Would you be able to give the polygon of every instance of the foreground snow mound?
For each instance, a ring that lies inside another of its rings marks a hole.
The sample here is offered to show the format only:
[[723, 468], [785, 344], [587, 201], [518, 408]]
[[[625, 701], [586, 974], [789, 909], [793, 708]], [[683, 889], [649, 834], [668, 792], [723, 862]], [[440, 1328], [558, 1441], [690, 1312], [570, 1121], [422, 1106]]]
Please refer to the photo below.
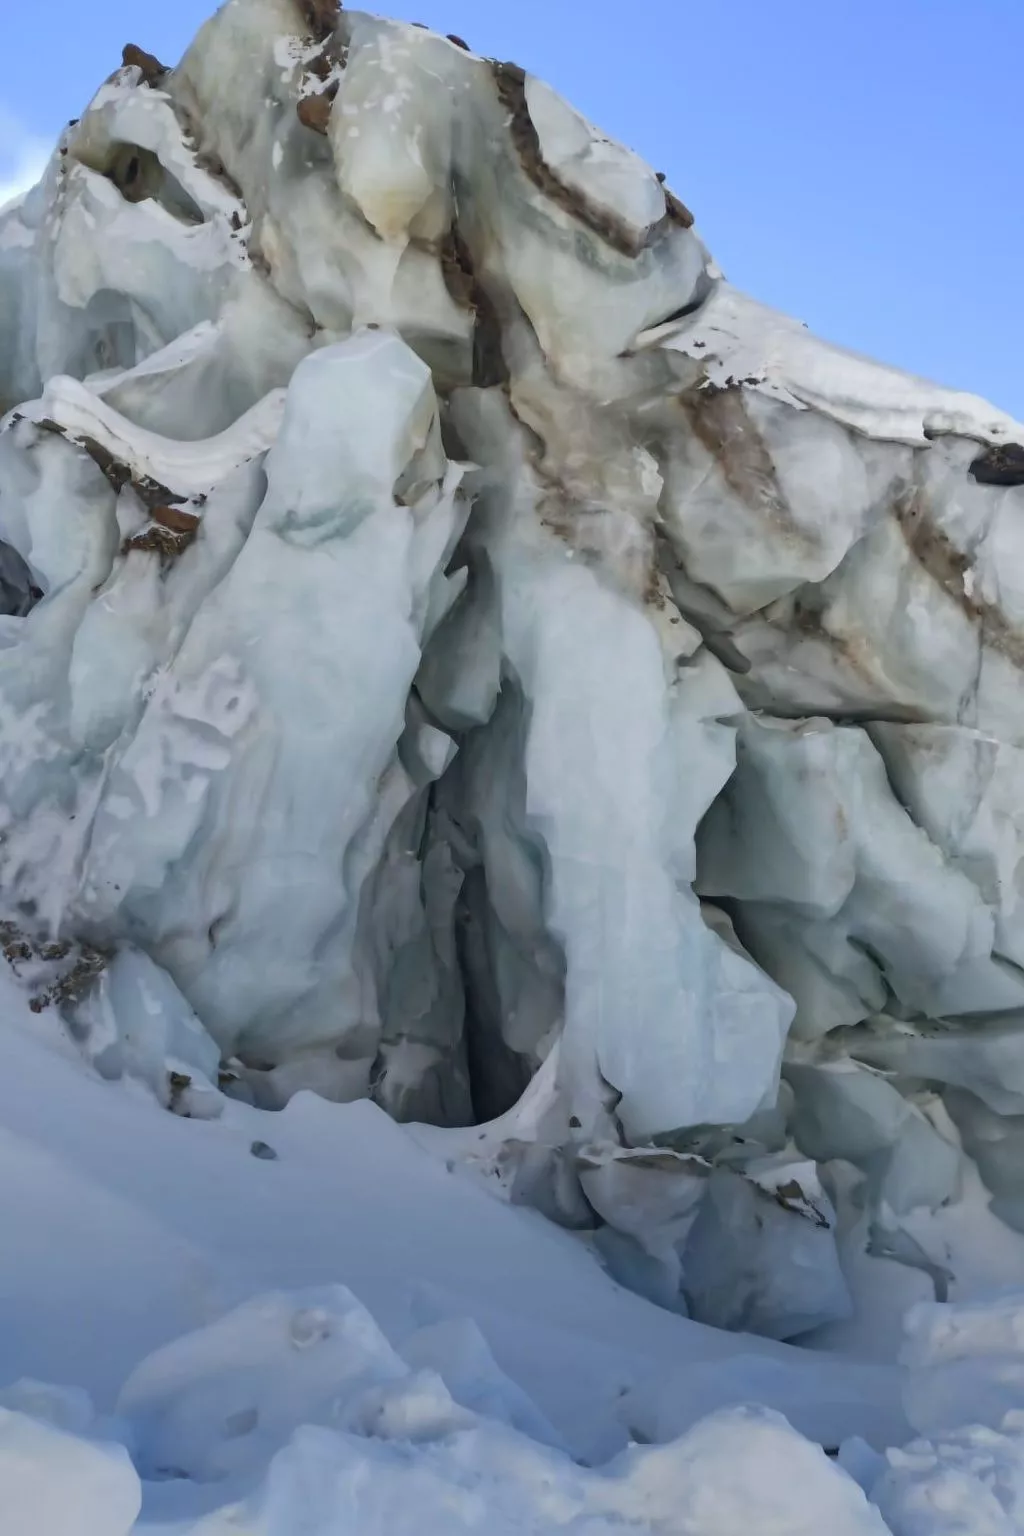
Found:
[[1024, 1294], [1012, 1293], [957, 1305], [915, 1307], [907, 1317], [903, 1361], [911, 1370], [904, 1398], [910, 1423], [922, 1434], [932, 1435], [954, 1430], [966, 1422], [997, 1430], [1024, 1405]]
[[111, 1536], [128, 1536], [135, 1528], [141, 1505], [141, 1487], [124, 1447], [89, 1441], [32, 1417], [0, 1407], [0, 1502], [4, 1529], [12, 1536]]
[[47, 1037], [185, 1118], [217, 1122], [231, 1098], [279, 1110], [306, 1089], [340, 1103], [370, 1098], [495, 1191], [583, 1233], [616, 1279], [675, 1314], [786, 1341], [850, 1321], [872, 1256], [917, 1268], [915, 1297], [957, 1287], [969, 1241], [953, 1244], [943, 1223], [979, 1169], [998, 1217], [1023, 1231], [1024, 1019], [1024, 430], [986, 405], [831, 349], [728, 287], [665, 181], [516, 65], [479, 57], [453, 39], [316, 0], [228, 0], [173, 71], [134, 46], [63, 136], [40, 188], [0, 215], [0, 928], [6, 960]]
[[[490, 1531], [547, 1531], [554, 1525], [591, 1531], [682, 1532], [698, 1536], [740, 1536], [757, 1511], [762, 1531], [797, 1536], [823, 1519], [850, 1536], [885, 1530], [858, 1487], [775, 1414], [737, 1410], [717, 1415], [671, 1446], [626, 1452], [602, 1472], [586, 1472], [564, 1456], [461, 1404], [435, 1369], [410, 1369], [393, 1350], [367, 1312], [340, 1286], [329, 1290], [257, 1299], [203, 1331], [173, 1344], [145, 1361], [125, 1385], [117, 1409], [130, 1428], [140, 1470], [151, 1478], [190, 1478], [193, 1482], [254, 1481], [273, 1454], [273, 1464], [263, 1486], [221, 1516], [225, 1532], [248, 1520], [254, 1530], [284, 1536], [301, 1523], [309, 1532], [475, 1530], [484, 1518]], [[202, 1530], [223, 1528], [215, 1515]]]
[[[431, 1439], [416, 1453], [395, 1444], [359, 1442], [321, 1430], [304, 1430], [275, 1462], [265, 1487], [242, 1511], [263, 1536], [290, 1536], [298, 1510], [312, 1536], [330, 1536], [348, 1529], [408, 1536], [486, 1529], [498, 1536], [563, 1530], [601, 1536], [628, 1531], [639, 1536], [742, 1536], [753, 1528], [767, 1536], [813, 1536], [824, 1527], [842, 1536], [886, 1536], [886, 1527], [854, 1482], [832, 1467], [820, 1451], [795, 1436], [783, 1420], [752, 1412], [711, 1419], [674, 1447], [633, 1453], [600, 1474], [577, 1470], [506, 1432], [484, 1427]], [[236, 1513], [200, 1529], [229, 1532]]]
[[894, 1536], [1009, 1536], [1017, 1536], [1024, 1527], [1024, 1417], [1020, 1413], [1009, 1415], [1001, 1432], [974, 1425], [931, 1441], [922, 1439], [903, 1450], [888, 1452], [889, 1468], [873, 1491], [873, 1497]]
[[170, 1523], [161, 1518], [136, 1521], [141, 1489], [125, 1455], [106, 1464], [87, 1442], [66, 1438], [27, 1418], [0, 1451], [6, 1529], [13, 1536], [144, 1536], [173, 1531], [176, 1536], [219, 1536], [244, 1530], [256, 1536], [341, 1536], [341, 1532], [426, 1536], [486, 1529], [497, 1536], [558, 1530], [596, 1536], [628, 1532], [644, 1536], [742, 1536], [752, 1528], [769, 1536], [813, 1536], [824, 1527], [840, 1536], [887, 1536], [887, 1528], [855, 1483], [791, 1431], [783, 1420], [754, 1410], [711, 1418], [682, 1442], [663, 1449], [633, 1453], [601, 1473], [587, 1472], [502, 1428], [453, 1414], [439, 1383], [415, 1381], [389, 1397], [366, 1436], [306, 1427], [277, 1455], [263, 1484], [251, 1494], [191, 1517], [182, 1499]]
[[[317, 1290], [257, 1297], [212, 1325], [161, 1348], [134, 1371], [120, 1394], [119, 1417], [102, 1432], [83, 1395], [26, 1382], [5, 1395], [24, 1411], [0, 1408], [0, 1495], [10, 1536], [188, 1536], [249, 1531], [256, 1536], [327, 1536], [477, 1531], [546, 1533], [556, 1529], [596, 1536], [626, 1531], [642, 1536], [819, 1536], [1015, 1536], [1024, 1526], [1024, 1416], [1008, 1412], [997, 1429], [980, 1423], [889, 1450], [884, 1458], [856, 1440], [843, 1445], [838, 1464], [792, 1430], [781, 1415], [762, 1409], [735, 1408], [710, 1414], [680, 1438], [656, 1447], [633, 1446], [600, 1469], [588, 1469], [503, 1422], [504, 1414], [476, 1413], [436, 1370], [406, 1365], [364, 1308], [341, 1285]], [[1019, 1296], [994, 1308], [922, 1309], [910, 1324], [908, 1348], [914, 1386], [927, 1387], [932, 1356], [984, 1360], [997, 1332], [1022, 1316]], [[429, 1350], [467, 1383], [465, 1338], [432, 1328]], [[139, 1476], [115, 1432], [130, 1445]]]
[[5, 1409], [0, 1420], [0, 1489], [10, 1536], [126, 1536], [130, 1530], [212, 1533], [245, 1530], [270, 1536], [394, 1533], [504, 1532], [634, 1532], [638, 1536], [742, 1536], [754, 1526], [766, 1536], [811, 1536], [824, 1526], [842, 1536], [885, 1536], [885, 1527], [857, 1484], [778, 1416], [764, 1410], [732, 1410], [709, 1418], [676, 1443], [653, 1449], [632, 1448], [599, 1472], [583, 1469], [561, 1454], [457, 1403], [438, 1373], [404, 1366], [366, 1311], [341, 1286], [324, 1291], [258, 1298], [211, 1327], [164, 1348], [141, 1365], [124, 1387], [118, 1407], [141, 1474], [151, 1480], [140, 1525], [140, 1483], [123, 1451], [86, 1442]]
[[958, 1305], [916, 1307], [909, 1316], [903, 1357], [910, 1371], [904, 1395], [909, 1419], [923, 1437], [901, 1450], [888, 1450], [886, 1467], [870, 1490], [895, 1536], [1016, 1536], [1024, 1527], [1024, 1318], [1024, 1295], [1016, 1293]]

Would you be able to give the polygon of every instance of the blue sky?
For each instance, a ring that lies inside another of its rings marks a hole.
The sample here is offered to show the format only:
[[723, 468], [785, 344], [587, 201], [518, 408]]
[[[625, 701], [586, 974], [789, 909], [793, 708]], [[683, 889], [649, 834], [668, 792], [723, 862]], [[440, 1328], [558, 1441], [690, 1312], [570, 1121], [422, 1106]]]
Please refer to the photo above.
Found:
[[[478, 51], [513, 59], [553, 83], [590, 117], [666, 171], [728, 276], [767, 302], [791, 311], [827, 337], [945, 383], [977, 391], [1024, 418], [1024, 308], [1020, 297], [1024, 199], [1021, 61], [1024, 57], [1024, 0], [617, 0], [390, 0], [388, 13], [463, 35]], [[136, 0], [49, 0], [41, 9], [22, 0], [0, 0], [0, 187], [21, 176], [118, 61], [123, 42], [135, 41], [174, 63], [212, 6], [214, 0], [175, 0], [143, 8]]]

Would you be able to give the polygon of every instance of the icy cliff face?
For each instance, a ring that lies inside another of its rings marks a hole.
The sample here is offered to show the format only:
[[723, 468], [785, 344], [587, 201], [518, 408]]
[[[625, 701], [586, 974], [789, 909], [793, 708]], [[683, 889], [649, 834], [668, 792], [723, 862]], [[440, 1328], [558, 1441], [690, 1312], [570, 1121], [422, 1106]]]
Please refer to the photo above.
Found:
[[504, 1193], [596, 1235], [612, 1272], [666, 1306], [787, 1338], [844, 1315], [850, 1304], [836, 1249], [836, 1212], [849, 1212], [874, 1250], [943, 1274], [904, 1219], [956, 1197], [966, 1146], [1008, 1220], [1024, 1229], [1016, 1149], [1024, 1134], [1024, 430], [986, 405], [834, 350], [729, 288], [663, 178], [591, 127], [539, 80], [432, 33], [311, 0], [229, 0], [173, 72], [136, 48], [64, 135], [41, 187], [0, 217], [0, 816], [0, 886], [9, 958], [106, 1074], [134, 1073], [182, 1112], [216, 1114], [220, 1088], [277, 1107], [303, 1086], [342, 1101], [370, 1095], [399, 1119], [486, 1130], [447, 1138]]

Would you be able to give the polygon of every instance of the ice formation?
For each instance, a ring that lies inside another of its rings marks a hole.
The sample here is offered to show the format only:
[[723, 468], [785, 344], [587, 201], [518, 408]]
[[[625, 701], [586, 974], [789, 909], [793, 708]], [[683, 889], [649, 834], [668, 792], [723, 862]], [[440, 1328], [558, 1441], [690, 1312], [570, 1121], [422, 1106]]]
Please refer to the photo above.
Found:
[[351, 1294], [338, 1286], [326, 1290], [259, 1297], [209, 1330], [177, 1341], [144, 1363], [124, 1387], [120, 1405], [143, 1477], [164, 1479], [139, 1523], [143, 1487], [124, 1450], [88, 1420], [75, 1436], [55, 1422], [66, 1405], [58, 1392], [32, 1415], [0, 1408], [0, 1487], [11, 1536], [129, 1536], [129, 1532], [224, 1536], [242, 1530], [269, 1536], [332, 1536], [343, 1531], [375, 1536], [449, 1536], [485, 1528], [496, 1536], [564, 1530], [600, 1536], [738, 1536], [754, 1522], [763, 1536], [815, 1536], [824, 1523], [839, 1536], [889, 1536], [886, 1526], [857, 1483], [770, 1411], [738, 1408], [710, 1417], [672, 1446], [629, 1449], [600, 1471], [579, 1467], [501, 1421], [469, 1409], [436, 1370], [409, 1368]]
[[[829, 347], [729, 287], [664, 178], [603, 136], [535, 77], [430, 32], [313, 0], [228, 0], [173, 71], [135, 47], [65, 134], [39, 188], [0, 215], [0, 900], [5, 956], [34, 1008], [106, 1078], [140, 1084], [179, 1116], [214, 1120], [230, 1097], [269, 1111], [307, 1089], [340, 1104], [370, 1098], [449, 1162], [583, 1235], [615, 1279], [671, 1312], [788, 1341], [849, 1317], [852, 1249], [915, 1267], [943, 1300], [955, 1272], [921, 1216], [954, 1205], [976, 1166], [1002, 1222], [1024, 1229], [1024, 429], [988, 406]], [[433, 1351], [462, 1358], [476, 1385], [461, 1413], [498, 1397], [472, 1332], [420, 1346], [414, 1387], [382, 1388], [375, 1412], [440, 1422], [447, 1413]], [[311, 1431], [288, 1452], [267, 1426], [268, 1508], [300, 1462], [326, 1489], [350, 1454]], [[560, 1434], [524, 1399], [509, 1429], [556, 1449]], [[611, 1495], [581, 1486], [579, 1520], [623, 1522]], [[195, 1423], [197, 1477], [217, 1452]], [[0, 1461], [23, 1431], [13, 1418], [0, 1423]], [[835, 1529], [880, 1530], [863, 1511]], [[888, 1499], [913, 1502], [896, 1469]], [[91, 1450], [98, 1479], [117, 1464]]]

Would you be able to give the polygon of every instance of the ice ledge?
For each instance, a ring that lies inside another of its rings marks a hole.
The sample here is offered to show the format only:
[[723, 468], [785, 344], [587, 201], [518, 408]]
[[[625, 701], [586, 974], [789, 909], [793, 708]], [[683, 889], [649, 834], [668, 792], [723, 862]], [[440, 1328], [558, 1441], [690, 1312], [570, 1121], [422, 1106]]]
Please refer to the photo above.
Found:
[[640, 351], [658, 347], [684, 354], [703, 365], [710, 388], [745, 387], [796, 408], [816, 411], [867, 437], [921, 447], [940, 435], [960, 436], [993, 445], [1024, 442], [1024, 426], [977, 396], [936, 385], [815, 337], [801, 322], [761, 304], [724, 281], [693, 316], [646, 330], [638, 336], [633, 349]]

